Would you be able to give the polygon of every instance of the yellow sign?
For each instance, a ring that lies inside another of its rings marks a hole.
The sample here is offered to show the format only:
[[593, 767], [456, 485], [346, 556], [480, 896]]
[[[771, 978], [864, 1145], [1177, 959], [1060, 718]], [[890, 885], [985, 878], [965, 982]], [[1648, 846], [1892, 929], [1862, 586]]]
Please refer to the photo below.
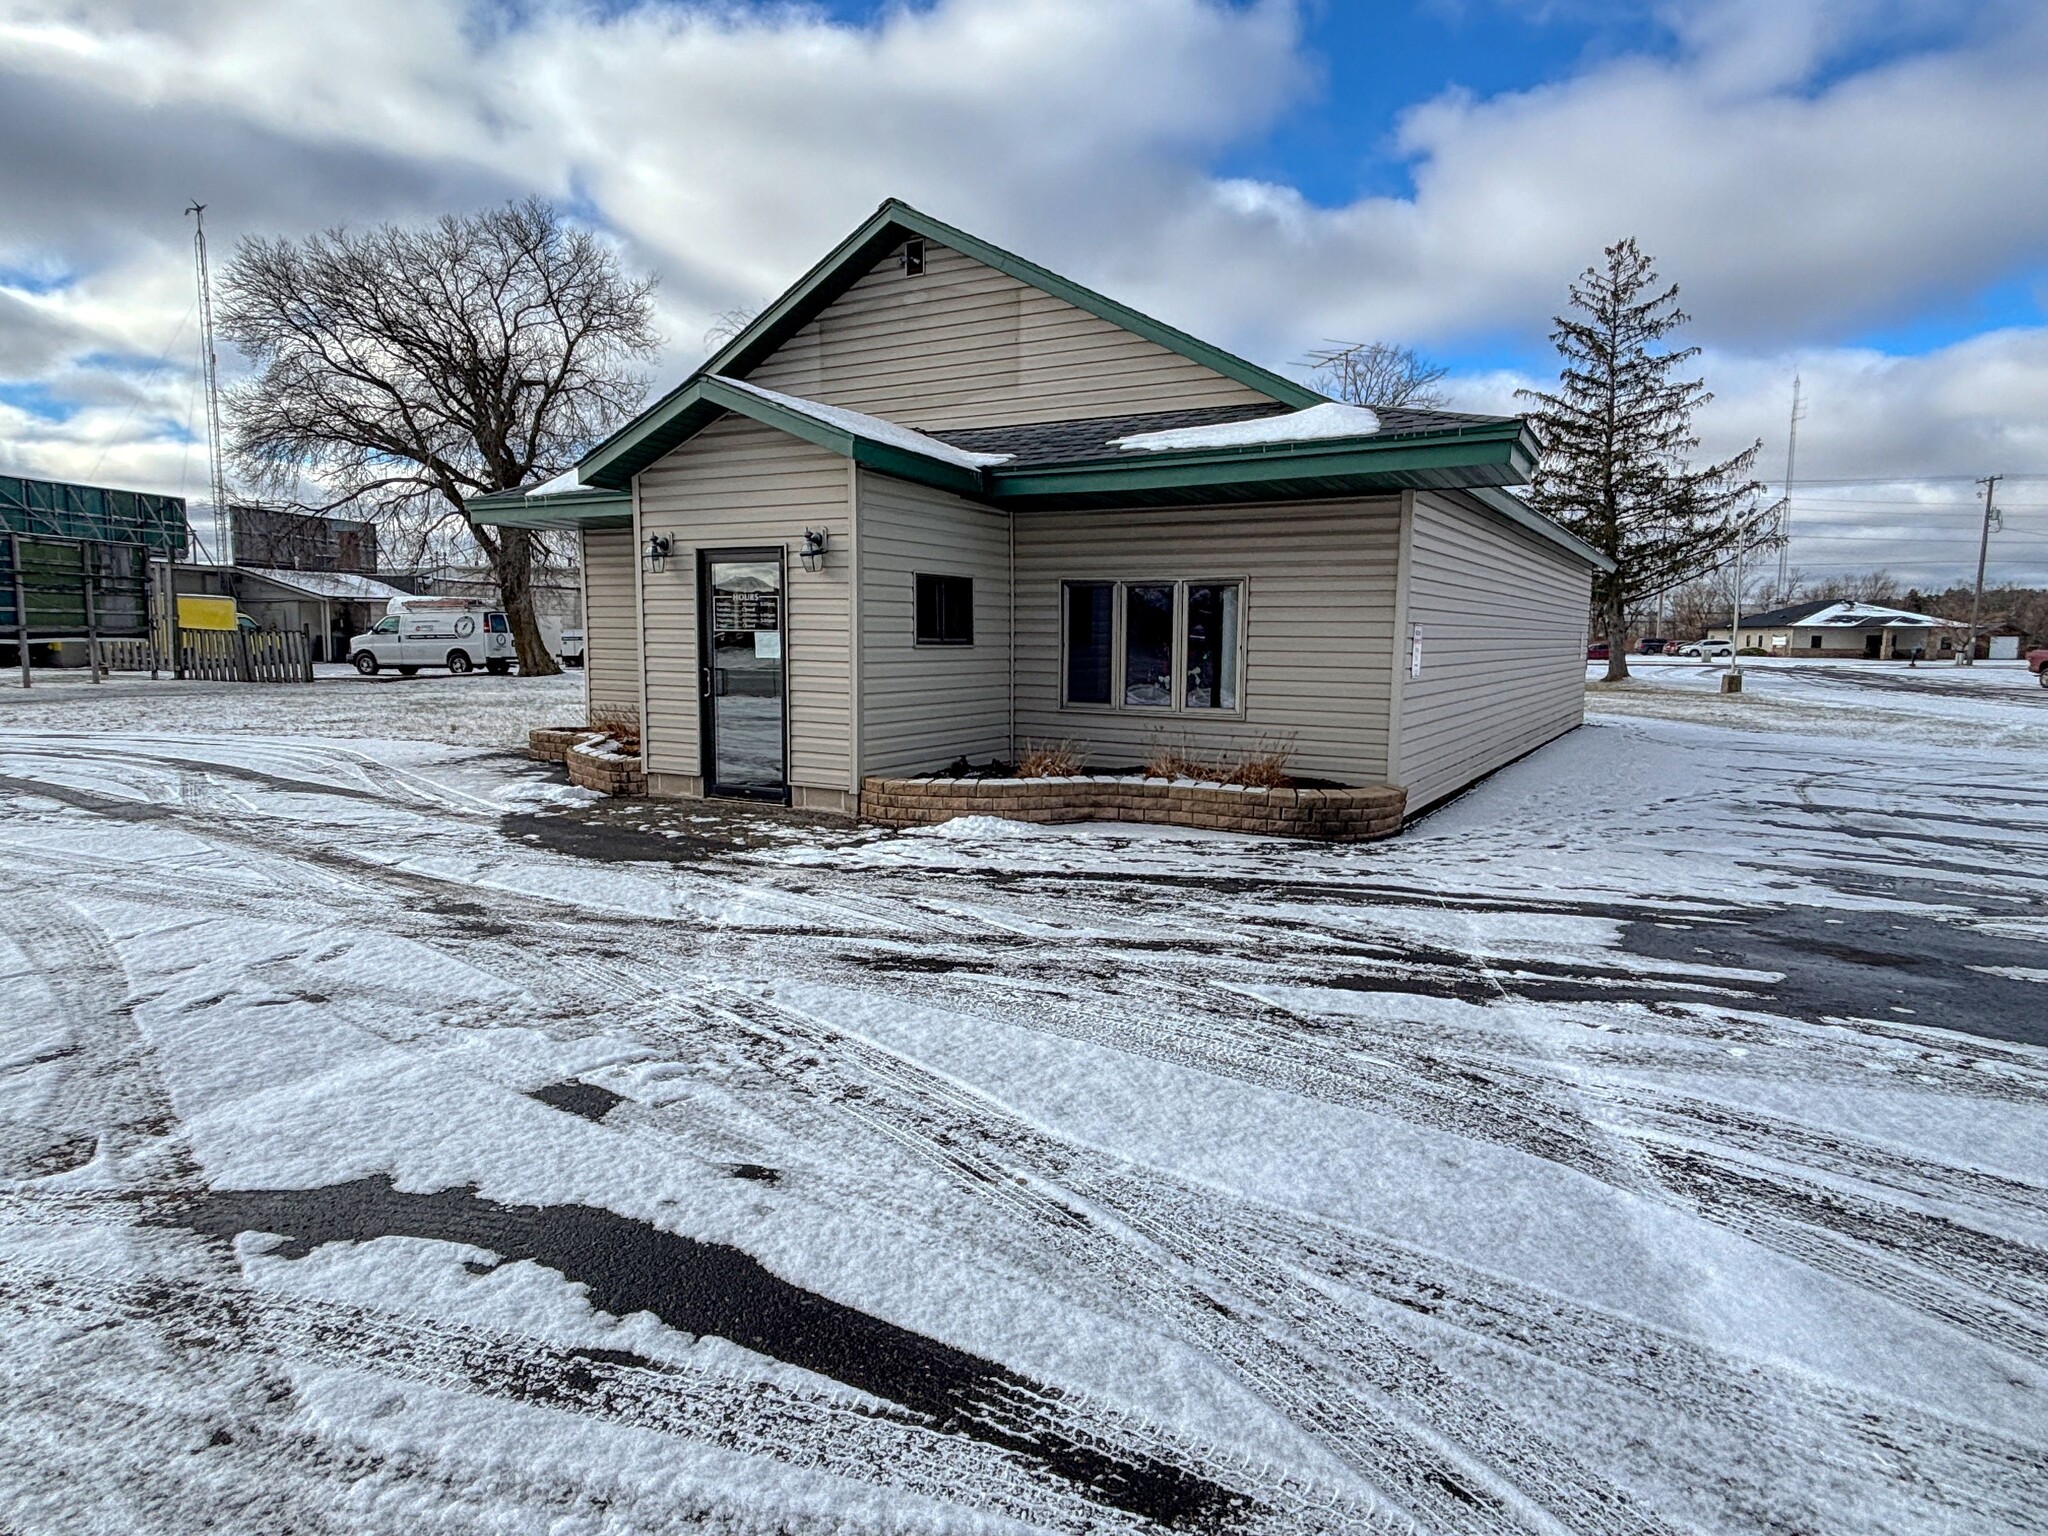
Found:
[[180, 595], [177, 600], [179, 625], [184, 630], [234, 630], [237, 626], [237, 615], [234, 599], [228, 597], [189, 595]]

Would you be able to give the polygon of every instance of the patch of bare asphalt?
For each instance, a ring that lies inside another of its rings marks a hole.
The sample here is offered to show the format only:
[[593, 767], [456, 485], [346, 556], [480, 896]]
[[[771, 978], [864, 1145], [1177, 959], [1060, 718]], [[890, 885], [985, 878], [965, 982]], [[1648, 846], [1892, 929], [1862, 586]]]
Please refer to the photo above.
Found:
[[215, 1190], [163, 1206], [149, 1219], [229, 1243], [244, 1233], [277, 1234], [276, 1257], [301, 1258], [323, 1245], [405, 1235], [483, 1248], [503, 1262], [533, 1261], [585, 1289], [592, 1307], [620, 1318], [644, 1311], [688, 1336], [710, 1335], [830, 1378], [908, 1410], [936, 1430], [986, 1443], [1061, 1480], [1096, 1503], [1173, 1529], [1226, 1530], [1252, 1511], [1247, 1500], [1201, 1475], [1138, 1449], [1108, 1446], [1063, 1427], [1056, 1394], [1010, 1369], [785, 1281], [738, 1248], [675, 1234], [603, 1208], [579, 1205], [513, 1206], [482, 1198], [473, 1187], [418, 1194], [399, 1191], [388, 1176], [316, 1188]]

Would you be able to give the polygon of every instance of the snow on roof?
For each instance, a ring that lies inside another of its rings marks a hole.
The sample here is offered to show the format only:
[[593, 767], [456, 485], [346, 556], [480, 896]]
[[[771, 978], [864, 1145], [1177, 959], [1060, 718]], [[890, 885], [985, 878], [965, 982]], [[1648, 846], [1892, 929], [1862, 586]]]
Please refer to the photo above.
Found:
[[849, 409], [828, 405], [766, 389], [732, 377], [712, 375], [716, 381], [863, 438], [964, 468], [979, 469], [1008, 461], [1013, 455], [998, 453], [982, 453], [959, 448], [928, 435], [872, 415]]
[[1894, 627], [1906, 628], [1947, 626], [1953, 622], [1921, 613], [1853, 601], [1843, 601], [1822, 609], [1792, 623], [1786, 627], [1865, 628]]
[[407, 595], [400, 589], [371, 577], [352, 572], [287, 570], [270, 568], [243, 567], [247, 574], [323, 599], [368, 602], [385, 602]]
[[524, 489], [523, 493], [527, 498], [549, 496], [587, 488], [580, 480], [578, 467], [573, 467], [548, 480]]
[[1374, 434], [1381, 430], [1380, 418], [1368, 407], [1329, 402], [1293, 412], [1243, 421], [1142, 433], [1113, 440], [1110, 446], [1127, 450], [1158, 451], [1178, 449], [1218, 448], [1360, 437]]

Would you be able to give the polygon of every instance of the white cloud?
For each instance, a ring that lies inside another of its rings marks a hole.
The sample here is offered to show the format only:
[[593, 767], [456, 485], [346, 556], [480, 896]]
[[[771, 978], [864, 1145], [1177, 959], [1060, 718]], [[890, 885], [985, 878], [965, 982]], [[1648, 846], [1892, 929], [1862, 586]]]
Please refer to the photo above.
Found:
[[[1849, 348], [1757, 356], [1711, 351], [1699, 360], [1699, 373], [1713, 382], [1716, 398], [1700, 415], [1704, 454], [1723, 458], [1760, 439], [1765, 445], [1755, 471], [1774, 497], [1782, 491], [1793, 374], [1801, 376], [1804, 411], [1799, 437], [1792, 565], [1811, 571], [1889, 568], [1906, 581], [1945, 585], [1974, 575], [1981, 500], [1975, 477], [1996, 472], [2011, 475], [1999, 493], [2012, 531], [1996, 541], [1992, 579], [2048, 584], [2048, 473], [2048, 453], [2048, 328], [1993, 331], [1913, 358]], [[1517, 387], [1548, 387], [1554, 382], [1503, 371], [1454, 380], [1455, 404], [1474, 410], [1514, 410]]]
[[[1413, 107], [1394, 132], [1415, 190], [1325, 209], [1286, 186], [1215, 178], [1206, 167], [1302, 98], [1316, 73], [1287, 0], [936, 0], [855, 29], [801, 7], [644, 6], [611, 13], [569, 0], [542, 0], [511, 15], [450, 0], [0, 0], [0, 139], [35, 150], [0, 157], [0, 267], [54, 267], [80, 275], [55, 295], [0, 291], [0, 372], [90, 403], [73, 421], [0, 417], [0, 459], [70, 474], [82, 458], [135, 483], [165, 484], [190, 379], [79, 364], [95, 352], [154, 358], [191, 300], [186, 200], [206, 197], [217, 241], [481, 205], [533, 189], [587, 211], [659, 275], [672, 371], [692, 358], [713, 315], [770, 297], [886, 196], [898, 195], [1261, 360], [1282, 364], [1332, 334], [1445, 346], [1476, 335], [1539, 336], [1572, 276], [1617, 234], [1634, 232], [1684, 287], [1721, 401], [1708, 423], [1718, 439], [1782, 435], [1783, 394], [1796, 361], [1814, 388], [1813, 473], [1958, 473], [1981, 463], [2040, 469], [2044, 332], [2014, 329], [1907, 361], [1844, 348], [1845, 338], [2048, 260], [2048, 200], [2013, 193], [2048, 182], [2048, 13], [1995, 5], [1965, 25], [1934, 0], [1674, 0], [1664, 12], [1682, 42], [1675, 58], [1614, 58], [1539, 88], [1483, 99], [1452, 92]], [[1876, 65], [1853, 62], [1904, 37], [1917, 45]]]

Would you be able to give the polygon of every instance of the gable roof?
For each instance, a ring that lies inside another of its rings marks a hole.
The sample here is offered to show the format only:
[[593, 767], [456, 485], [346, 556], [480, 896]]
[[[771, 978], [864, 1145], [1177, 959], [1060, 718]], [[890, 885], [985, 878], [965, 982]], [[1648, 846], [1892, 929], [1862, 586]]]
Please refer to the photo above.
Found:
[[[1520, 418], [1412, 411], [1385, 414], [1401, 427], [1348, 437], [1264, 435], [1263, 440], [1157, 451], [1118, 445], [1148, 428], [1254, 421], [1263, 425], [1313, 413], [1233, 407], [926, 433], [849, 408], [829, 406], [733, 379], [698, 375], [678, 394], [676, 418], [686, 436], [727, 412], [757, 421], [878, 471], [1015, 510], [1152, 506], [1389, 494], [1404, 489], [1457, 490], [1600, 569], [1612, 562], [1502, 489], [1526, 481], [1536, 453], [1530, 429]], [[475, 521], [489, 525], [536, 527], [616, 527], [631, 522], [631, 492], [594, 488], [569, 474], [534, 487], [475, 498], [468, 505]]]
[[1741, 615], [1741, 625], [1745, 628], [1792, 628], [1862, 630], [1893, 628], [1961, 627], [1958, 622], [1916, 612], [1851, 600], [1818, 599], [1760, 613]]
[[1834, 600], [1823, 599], [1803, 602], [1754, 614], [1746, 613], [1741, 616], [1741, 625], [1745, 628], [1786, 627], [1833, 605]]
[[634, 474], [682, 442], [703, 424], [690, 418], [688, 392], [702, 377], [743, 375], [780, 348], [862, 278], [895, 246], [910, 238], [927, 238], [1181, 355], [1289, 407], [1304, 408], [1325, 401], [1317, 392], [1111, 299], [973, 235], [935, 219], [892, 198], [688, 378], [585, 456], [578, 467], [585, 485], [625, 490]]

